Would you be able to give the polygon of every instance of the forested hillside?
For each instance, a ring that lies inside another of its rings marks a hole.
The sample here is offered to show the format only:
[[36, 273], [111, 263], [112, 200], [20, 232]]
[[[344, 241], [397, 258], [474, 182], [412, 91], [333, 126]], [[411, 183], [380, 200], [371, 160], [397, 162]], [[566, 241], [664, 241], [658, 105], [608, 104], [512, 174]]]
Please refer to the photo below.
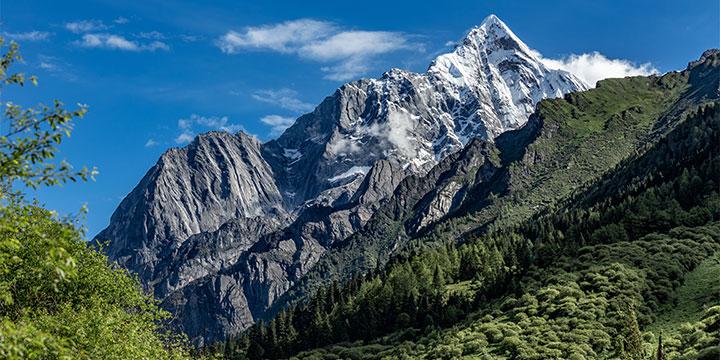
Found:
[[[281, 311], [276, 318], [202, 351], [225, 353], [225, 358], [462, 358], [612, 358], [641, 359], [663, 353], [664, 358], [717, 358], [720, 323], [720, 208], [720, 158], [720, 114], [715, 103], [692, 110], [692, 104], [717, 97], [717, 55], [700, 69], [653, 78], [620, 79], [605, 83], [620, 88], [640, 84], [670, 87], [654, 95], [664, 100], [677, 91], [680, 95], [662, 111], [631, 104], [643, 97], [622, 96], [623, 106], [613, 107], [612, 98], [577, 94], [541, 103], [539, 113], [546, 111], [543, 127], [554, 121], [558, 128], [569, 127], [542, 142], [529, 142], [526, 149], [505, 150], [505, 161], [543, 153], [543, 145], [564, 143], [566, 158], [572, 158], [583, 139], [614, 130], [614, 134], [639, 138], [647, 141], [621, 160], [622, 152], [604, 176], [576, 186], [571, 191], [558, 188], [527, 190], [531, 193], [552, 192], [568, 194], [549, 204], [527, 220], [497, 222], [458, 244], [449, 243], [437, 248], [427, 247], [420, 241], [410, 243], [407, 251], [392, 257], [387, 267], [354, 275], [340, 286], [337, 281], [314, 292], [310, 300]], [[579, 153], [620, 149], [616, 140]], [[575, 157], [571, 164], [607, 161], [590, 156], [584, 159]], [[623, 131], [649, 118], [642, 132]], [[535, 178], [539, 184], [564, 184]], [[636, 106], [633, 113], [621, 109]], [[578, 106], [588, 111], [575, 114]], [[520, 168], [528, 163], [509, 164]], [[506, 146], [500, 138], [498, 147]], [[624, 94], [615, 88], [611, 93]]]
[[[661, 76], [643, 76], [601, 80], [595, 89], [568, 94], [562, 99], [548, 99], [540, 102], [535, 113], [523, 128], [501, 134], [485, 153], [485, 161], [475, 161], [473, 166], [455, 166], [453, 162], [468, 162], [477, 157], [477, 151], [471, 151], [472, 143], [464, 150], [468, 154], [448, 160], [449, 164], [440, 164], [426, 177], [410, 176], [404, 180], [363, 229], [329, 251], [308, 274], [274, 304], [278, 310], [297, 300], [305, 300], [320, 286], [329, 286], [333, 280], [345, 281], [352, 274], [382, 268], [394, 256], [409, 252], [414, 246], [434, 247], [449, 242], [465, 241], [471, 235], [514, 226], [542, 212], [558, 206], [558, 201], [568, 198], [626, 159], [641, 153], [669, 131], [690, 111], [703, 104], [718, 98], [720, 82], [720, 56], [714, 54], [680, 72], [671, 72]], [[423, 221], [443, 203], [452, 204], [428, 221]]]

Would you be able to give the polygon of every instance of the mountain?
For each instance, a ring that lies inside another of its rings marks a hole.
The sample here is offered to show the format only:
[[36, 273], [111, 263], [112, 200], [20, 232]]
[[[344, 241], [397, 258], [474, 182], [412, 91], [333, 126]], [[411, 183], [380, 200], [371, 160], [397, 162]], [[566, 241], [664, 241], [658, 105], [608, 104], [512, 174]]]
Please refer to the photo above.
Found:
[[320, 287], [384, 266], [390, 259], [415, 247], [431, 248], [447, 242], [460, 242], [474, 235], [498, 228], [511, 227], [557, 205], [558, 201], [572, 194], [672, 130], [685, 114], [700, 105], [720, 98], [720, 61], [718, 55], [709, 54], [702, 63], [692, 63], [683, 71], [657, 76], [601, 80], [595, 89], [567, 94], [561, 99], [548, 99], [538, 103], [536, 111], [522, 128], [503, 133], [482, 152], [475, 150], [481, 143], [471, 143], [454, 157], [448, 157], [426, 175], [411, 175], [401, 182], [391, 197], [384, 202], [362, 229], [332, 247], [304, 277], [275, 302], [272, 313], [298, 300], [305, 300]]
[[[263, 144], [248, 135], [215, 132], [199, 135], [187, 147], [168, 150], [123, 201], [111, 217], [110, 224], [95, 240], [107, 243], [105, 250], [111, 260], [137, 274], [144, 287], [164, 302], [162, 306], [175, 312], [179, 327], [198, 342], [243, 330], [265, 315], [265, 310], [312, 267], [326, 250], [361, 229], [407, 175], [422, 176], [477, 138], [492, 142], [499, 134], [523, 126], [539, 100], [588, 88], [582, 81], [567, 72], [549, 69], [493, 14], [468, 32], [451, 53], [436, 57], [425, 74], [393, 69], [378, 79], [363, 79], [343, 85], [310, 113], [302, 116], [278, 138]], [[439, 203], [440, 211], [430, 210], [418, 223], [419, 229], [442, 216], [449, 204]]]
[[[487, 358], [496, 359], [644, 359], [650, 354], [669, 359], [717, 359], [720, 354], [720, 145], [720, 52], [708, 51], [682, 71], [655, 76], [600, 80], [595, 89], [541, 101], [525, 127], [501, 134], [493, 143], [476, 138], [460, 152], [452, 154], [425, 175], [408, 175], [360, 231], [326, 252], [314, 268], [284, 295], [292, 299], [277, 301], [278, 315], [215, 347], [227, 358], [270, 359], [381, 359], [406, 358], [429, 359]], [[419, 227], [417, 220], [437, 211], [444, 215]]]

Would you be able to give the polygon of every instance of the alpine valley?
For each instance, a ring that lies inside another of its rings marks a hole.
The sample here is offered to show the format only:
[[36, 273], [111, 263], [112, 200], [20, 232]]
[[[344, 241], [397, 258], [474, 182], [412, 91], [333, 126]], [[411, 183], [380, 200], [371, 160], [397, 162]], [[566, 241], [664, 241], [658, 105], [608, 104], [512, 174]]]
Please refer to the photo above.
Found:
[[[377, 79], [365, 79], [343, 85], [312, 112], [301, 117], [276, 140], [263, 143], [243, 133], [212, 132], [200, 135], [185, 148], [168, 150], [113, 213], [109, 227], [96, 237], [101, 241], [109, 241], [106, 251], [111, 260], [139, 275], [143, 284], [176, 313], [183, 330], [192, 338], [198, 336], [206, 340], [241, 331], [267, 315], [265, 310], [309, 271], [327, 250], [361, 229], [407, 175], [424, 175], [449, 155], [457, 153], [474, 138], [491, 140], [503, 132], [523, 126], [539, 101], [589, 87], [568, 72], [549, 70], [497, 17], [489, 16], [480, 26], [472, 29], [451, 53], [435, 58], [425, 75], [394, 69]], [[432, 201], [416, 226], [423, 227], [450, 212], [457, 189], [452, 189]]]
[[226, 359], [297, 358], [320, 359], [486, 358], [541, 359], [640, 359], [652, 357], [715, 359], [720, 355], [720, 87], [720, 50], [709, 50], [685, 69], [660, 75], [607, 79], [589, 85], [566, 71], [552, 70], [498, 18], [491, 14], [455, 45], [453, 52], [438, 56], [423, 74], [394, 69], [375, 79], [363, 79], [343, 85], [274, 140], [263, 143], [244, 133], [209, 132], [198, 136], [187, 146], [166, 151], [113, 213], [109, 226], [96, 236], [109, 260], [137, 275], [141, 285], [174, 315], [170, 327], [187, 335], [200, 354], [219, 353]]

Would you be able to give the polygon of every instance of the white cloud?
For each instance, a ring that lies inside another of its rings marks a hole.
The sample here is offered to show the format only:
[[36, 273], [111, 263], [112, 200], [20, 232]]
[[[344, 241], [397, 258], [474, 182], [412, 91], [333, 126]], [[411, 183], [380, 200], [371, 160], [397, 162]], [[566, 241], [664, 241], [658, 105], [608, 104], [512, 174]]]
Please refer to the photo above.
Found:
[[538, 53], [534, 53], [548, 68], [565, 70], [579, 77], [593, 88], [597, 81], [607, 78], [620, 78], [630, 76], [655, 74], [659, 71], [649, 63], [640, 64], [638, 65], [623, 59], [610, 59], [596, 51], [592, 53], [579, 55], [574, 54], [562, 59], [550, 59], [544, 58]]
[[157, 142], [153, 140], [155, 139], [150, 138], [152, 139], [150, 139], [145, 143], [144, 147], [151, 147], [158, 144], [157, 143]]
[[452, 46], [456, 44], [456, 42], [454, 41], [447, 41], [445, 44], [445, 46]]
[[80, 46], [90, 48], [102, 48], [129, 51], [142, 51], [169, 50], [169, 46], [163, 42], [155, 41], [143, 44], [132, 40], [129, 40], [122, 36], [117, 35], [100, 33], [100, 34], [89, 33], [83, 35], [81, 40], [74, 42]]
[[182, 41], [187, 42], [193, 42], [201, 40], [202, 38], [201, 36], [193, 35], [181, 34], [180, 37]]
[[[104, 37], [104, 43], [107, 47], [111, 48], [115, 48], [123, 50], [138, 51], [139, 49], [137, 43], [128, 40], [123, 37], [115, 35], [108, 35]], [[87, 34], [82, 38], [93, 36], [93, 43], [98, 42], [102, 42], [103, 40], [98, 40], [98, 35], [91, 34]]]
[[286, 88], [275, 90], [260, 90], [251, 95], [253, 99], [263, 102], [272, 104], [291, 111], [299, 113], [309, 112], [314, 108], [313, 104], [303, 102], [297, 98], [298, 94], [296, 91]]
[[170, 49], [169, 45], [163, 42], [159, 41], [154, 41], [148, 44], [141, 45], [141, 50], [150, 50], [148, 51], [162, 50], [169, 51]]
[[244, 129], [242, 125], [236, 124], [232, 124], [228, 123], [228, 116], [218, 117], [214, 117], [194, 116], [195, 121], [199, 124], [205, 126], [209, 128], [213, 128], [232, 133], [235, 133], [239, 131]]
[[242, 33], [230, 31], [218, 39], [216, 43], [223, 52], [230, 54], [238, 53], [244, 49], [265, 49], [288, 53], [296, 52], [298, 48], [309, 42], [324, 38], [330, 35], [335, 29], [334, 25], [328, 22], [317, 21], [309, 19], [299, 19], [278, 24], [255, 27], [249, 27]]
[[349, 153], [351, 154], [359, 152], [362, 149], [353, 141], [344, 137], [338, 137], [332, 140], [331, 139], [328, 149], [332, 154], [336, 154]]
[[39, 67], [45, 70], [52, 71], [56, 71], [57, 69], [57, 65], [53, 63], [42, 61], [39, 63]]
[[367, 151], [367, 149], [363, 149], [353, 137], [358, 138], [362, 138], [366, 136], [371, 136], [383, 144], [380, 148], [390, 149], [390, 151], [396, 151], [407, 160], [418, 159], [419, 155], [415, 132], [415, 126], [418, 122], [415, 116], [408, 113], [402, 109], [398, 110], [393, 107], [388, 110], [387, 122], [379, 123], [373, 123], [368, 126], [363, 126], [356, 130], [351, 134], [334, 136], [329, 143], [329, 151], [335, 154], [348, 153], [357, 153], [361, 151]]
[[130, 20], [127, 18], [121, 16], [112, 21], [117, 24], [124, 24], [129, 22]]
[[294, 123], [296, 119], [289, 117], [285, 117], [278, 115], [268, 115], [260, 119], [261, 122], [267, 125], [271, 126], [270, 136], [275, 136], [279, 135]]
[[48, 71], [59, 71], [61, 67], [59, 59], [55, 57], [41, 54], [37, 56], [39, 61], [38, 66], [42, 69]]
[[69, 82], [75, 82], [80, 81], [80, 78], [74, 73], [72, 64], [59, 57], [42, 54], [37, 54], [37, 56], [31, 64], [45, 72], [45, 73], [54, 77], [58, 77]]
[[97, 31], [110, 29], [110, 28], [101, 21], [97, 20], [81, 20], [79, 21], [71, 22], [65, 24], [65, 28], [70, 31], [77, 34]]
[[179, 144], [184, 144], [189, 142], [194, 138], [194, 134], [192, 132], [188, 131], [183, 131], [179, 136], [175, 138], [175, 142]]
[[334, 35], [328, 38], [312, 42], [304, 45], [299, 49], [300, 55], [309, 58], [322, 61], [342, 59], [381, 54], [408, 47], [407, 46], [406, 39], [397, 33], [377, 31], [373, 32], [369, 31], [346, 31]]
[[187, 119], [182, 119], [178, 120], [178, 128], [181, 132], [174, 140], [177, 144], [182, 144], [190, 142], [196, 134], [203, 131], [218, 130], [234, 133], [245, 130], [243, 126], [239, 124], [231, 124], [227, 116], [217, 117], [219, 116], [211, 116], [209, 117], [193, 114]]
[[31, 32], [17, 33], [9, 33], [7, 32], [3, 33], [4, 36], [12, 40], [19, 41], [41, 41], [46, 40], [52, 35], [50, 32], [40, 31], [29, 31]]
[[165, 35], [157, 31], [153, 31], [149, 32], [140, 32], [137, 37], [149, 39], [154, 39], [158, 40], [165, 39]]
[[248, 27], [242, 32], [230, 31], [216, 40], [216, 45], [224, 52], [228, 54], [235, 54], [247, 50], [268, 50], [288, 54], [295, 54], [305, 59], [332, 64], [323, 67], [323, 71], [327, 72], [326, 78], [336, 80], [347, 80], [361, 75], [368, 70], [368, 64], [374, 56], [411, 47], [403, 33], [379, 31], [351, 31], [343, 30], [331, 23], [307, 19], [300, 19], [283, 23], [256, 27]]
[[321, 71], [328, 73], [324, 78], [331, 80], [342, 81], [358, 77], [369, 70], [369, 65], [364, 57], [358, 57], [356, 58], [351, 58], [332, 66], [327, 66], [321, 67]]
[[413, 142], [415, 142], [415, 136], [410, 136], [410, 131], [412, 131], [414, 122], [411, 115], [405, 112], [391, 112], [388, 117], [387, 129], [385, 133], [389, 142], [395, 146], [408, 159], [417, 159], [417, 153]]

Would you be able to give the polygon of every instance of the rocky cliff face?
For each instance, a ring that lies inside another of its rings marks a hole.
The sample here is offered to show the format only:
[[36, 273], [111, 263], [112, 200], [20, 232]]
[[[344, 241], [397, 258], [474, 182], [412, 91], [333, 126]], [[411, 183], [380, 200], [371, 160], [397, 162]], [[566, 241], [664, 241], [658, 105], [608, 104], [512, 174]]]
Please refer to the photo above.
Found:
[[[475, 137], [491, 141], [499, 134], [523, 125], [539, 100], [587, 88], [583, 82], [566, 72], [547, 69], [533, 54], [496, 16], [490, 16], [457, 44], [453, 52], [437, 57], [424, 75], [395, 69], [376, 79], [364, 79], [344, 85], [309, 114], [303, 116], [278, 139], [262, 144], [246, 134], [211, 133], [200, 135], [188, 147], [168, 150], [114, 212], [110, 225], [96, 239], [109, 242], [107, 250], [110, 259], [138, 274], [143, 284], [176, 313], [179, 327], [198, 342], [244, 329], [315, 264], [320, 256], [330, 247], [359, 230], [406, 176], [426, 174], [449, 155], [458, 152]], [[447, 214], [462, 198], [467, 184], [447, 183], [424, 200], [422, 211], [415, 214], [412, 231], [418, 231]]]
[[129, 195], [125, 197], [111, 218], [110, 225], [96, 237], [101, 240], [110, 240], [106, 252], [113, 261], [136, 272], [145, 280], [153, 279], [154, 265], [169, 255], [191, 235], [216, 230], [230, 219], [281, 214], [285, 212], [282, 206], [282, 197], [275, 184], [273, 170], [263, 158], [260, 151], [261, 144], [256, 138], [240, 133], [234, 135], [222, 132], [211, 132], [197, 136], [187, 147], [167, 150]]

